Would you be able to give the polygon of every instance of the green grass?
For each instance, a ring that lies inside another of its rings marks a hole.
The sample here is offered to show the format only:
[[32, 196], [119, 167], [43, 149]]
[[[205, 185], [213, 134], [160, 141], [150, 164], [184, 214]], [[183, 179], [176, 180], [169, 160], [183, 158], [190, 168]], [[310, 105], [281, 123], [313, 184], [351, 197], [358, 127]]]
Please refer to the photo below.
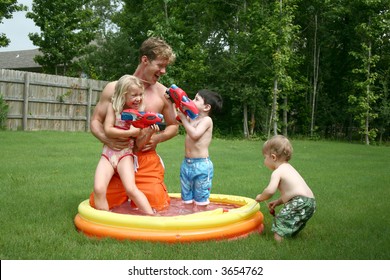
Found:
[[[263, 235], [251, 234], [248, 238], [231, 241], [212, 241], [183, 244], [170, 244], [135, 241], [119, 241], [112, 239], [96, 239], [87, 237], [77, 231], [73, 222], [79, 203], [87, 198], [92, 190], [94, 171], [101, 152], [101, 145], [90, 133], [34, 132], [16, 132], [2, 131], [0, 135], [1, 156], [0, 161], [0, 221], [0, 256], [1, 260], [14, 259], [97, 260], [153, 259], [202, 260], [211, 259], [316, 260], [342, 259], [353, 260], [386, 260], [390, 258], [390, 205], [389, 200], [390, 188], [390, 148], [333, 142], [293, 140], [294, 154], [291, 163], [299, 170], [313, 190], [317, 199], [317, 211], [306, 227], [296, 238], [277, 244], [270, 230], [272, 216], [264, 209], [265, 229]], [[264, 167], [261, 152], [262, 141], [247, 141], [214, 139], [210, 151], [215, 169], [212, 193], [239, 195], [253, 198], [265, 188], [271, 172]], [[166, 165], [166, 182], [170, 192], [179, 192], [179, 167], [184, 153], [184, 136], [179, 136], [160, 145], [158, 150]]]

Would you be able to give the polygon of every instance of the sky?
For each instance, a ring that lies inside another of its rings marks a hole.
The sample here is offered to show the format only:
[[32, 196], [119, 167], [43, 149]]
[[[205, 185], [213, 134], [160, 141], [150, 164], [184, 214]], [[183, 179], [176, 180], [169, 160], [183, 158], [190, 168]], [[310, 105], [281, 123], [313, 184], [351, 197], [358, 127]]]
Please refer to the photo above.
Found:
[[[11, 15], [13, 15], [13, 19], [3, 19], [3, 21], [0, 25], [0, 33], [5, 33], [8, 39], [12, 40], [8, 46], [9, 47], [1, 47], [0, 52], [36, 49], [37, 47], [33, 45], [32, 41], [29, 39], [28, 34], [31, 33], [40, 32], [39, 27], [35, 26], [34, 21], [25, 17], [26, 12], [16, 12]], [[31, 12], [32, 0], [18, 0], [18, 4], [23, 4], [27, 6]]]

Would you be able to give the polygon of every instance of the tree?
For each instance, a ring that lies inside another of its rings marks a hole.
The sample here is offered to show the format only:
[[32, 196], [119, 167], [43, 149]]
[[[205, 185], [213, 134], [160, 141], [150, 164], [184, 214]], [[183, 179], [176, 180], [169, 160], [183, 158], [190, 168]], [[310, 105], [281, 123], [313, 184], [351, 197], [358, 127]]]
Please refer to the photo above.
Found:
[[[176, 62], [169, 66], [168, 74], [162, 77], [161, 82], [168, 86], [172, 83], [179, 84], [191, 97], [201, 88], [209, 88], [220, 93], [224, 100], [224, 109], [221, 115], [216, 116], [214, 124], [219, 134], [249, 137], [253, 134], [263, 136], [268, 132], [307, 136], [311, 135], [352, 141], [362, 139], [357, 129], [362, 119], [369, 121], [369, 130], [377, 128], [385, 142], [389, 136], [389, 96], [388, 92], [390, 59], [389, 0], [358, 0], [354, 1], [336, 0], [230, 0], [184, 0], [123, 0], [121, 5], [114, 9], [107, 0], [93, 0], [93, 10], [103, 18], [116, 24], [119, 29], [98, 28], [107, 31], [100, 33], [95, 50], [91, 51], [85, 64], [91, 76], [107, 80], [117, 79], [124, 73], [132, 73], [138, 64], [138, 47], [150, 35], [162, 37], [172, 46], [177, 56]], [[373, 94], [369, 104], [369, 116], [363, 105], [368, 93]], [[371, 47], [371, 59], [368, 51]]]
[[[293, 84], [294, 84], [290, 70], [297, 66], [299, 59], [296, 59], [296, 48], [295, 44], [297, 40], [297, 33], [300, 27], [294, 23], [296, 7], [296, 1], [286, 1], [281, 0], [277, 1], [271, 1], [270, 8], [270, 15], [267, 23], [264, 24], [263, 31], [263, 36], [268, 39], [264, 41], [270, 51], [273, 79], [271, 93], [272, 97], [271, 102], [270, 125], [268, 135], [272, 130], [275, 136], [282, 127], [283, 134], [287, 136], [289, 104], [288, 103], [288, 95], [293, 93]], [[280, 109], [282, 109], [282, 122], [280, 122]], [[280, 104], [279, 98], [282, 98], [284, 103]]]
[[121, 0], [91, 0], [86, 3], [88, 8], [92, 10], [95, 17], [99, 18], [99, 25], [97, 33], [99, 34], [101, 38], [106, 37], [109, 33], [117, 31], [118, 27], [113, 21], [113, 19], [120, 9], [121, 5]]
[[327, 4], [322, 0], [301, 1], [297, 13], [297, 24], [301, 26], [299, 52], [304, 59], [302, 63], [302, 67], [298, 70], [305, 79], [305, 97], [300, 105], [295, 104], [296, 107], [300, 106], [299, 115], [299, 120], [295, 120], [303, 127], [299, 130], [303, 133], [306, 134], [310, 133], [310, 137], [314, 137], [317, 132], [317, 127], [316, 123], [318, 102], [320, 95], [322, 76], [321, 78], [322, 54], [322, 48], [326, 48], [327, 41], [324, 35], [328, 11], [326, 10]]
[[360, 48], [350, 52], [358, 61], [357, 67], [352, 70], [359, 76], [355, 82], [357, 90], [349, 96], [349, 102], [355, 106], [352, 109], [356, 119], [359, 123], [360, 132], [364, 137], [365, 144], [369, 145], [371, 140], [376, 139], [377, 128], [370, 127], [371, 121], [378, 117], [378, 113], [374, 109], [376, 102], [380, 95], [375, 87], [378, 77], [378, 70], [376, 70], [376, 65], [381, 58], [378, 50], [382, 49], [384, 44], [382, 39], [385, 34], [389, 34], [390, 30], [389, 25], [389, 15], [390, 11], [382, 9], [381, 1], [360, 0], [362, 1], [353, 2], [356, 4], [355, 10], [363, 13], [365, 20], [359, 23], [356, 27], [356, 32], [357, 36], [360, 40]]
[[[27, 7], [21, 4], [17, 4], [17, 0], [0, 0], [0, 25], [1, 23], [2, 25], [4, 17], [6, 19], [11, 19], [14, 12], [21, 11], [26, 11]], [[10, 41], [6, 36], [4, 33], [0, 33], [0, 48], [2, 47], [6, 47], [9, 45]]]
[[60, 66], [63, 70], [63, 75], [67, 73], [68, 68], [75, 64], [75, 59], [84, 55], [87, 45], [95, 38], [95, 34], [99, 24], [99, 19], [95, 17], [91, 9], [86, 6], [91, 0], [54, 0], [50, 1], [40, 0], [34, 0], [32, 7], [32, 12], [28, 12], [26, 17], [32, 19], [41, 30], [41, 34], [35, 33], [30, 33], [29, 38], [40, 50], [43, 54], [35, 57], [34, 60], [42, 66], [45, 72], [50, 73], [57, 74]]

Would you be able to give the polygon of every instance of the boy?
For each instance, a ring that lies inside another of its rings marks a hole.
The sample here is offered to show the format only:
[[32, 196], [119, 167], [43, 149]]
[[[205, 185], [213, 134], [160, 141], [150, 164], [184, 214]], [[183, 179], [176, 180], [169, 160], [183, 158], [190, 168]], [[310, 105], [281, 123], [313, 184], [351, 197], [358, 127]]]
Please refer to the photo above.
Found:
[[292, 155], [293, 149], [288, 139], [281, 135], [276, 135], [264, 143], [262, 152], [264, 156], [264, 163], [266, 167], [273, 171], [268, 185], [261, 194], [256, 196], [256, 201], [260, 202], [270, 199], [278, 189], [281, 195], [279, 199], [273, 201], [268, 204], [270, 213], [274, 215], [275, 207], [284, 203], [284, 205], [280, 212], [275, 216], [272, 228], [275, 240], [282, 241], [284, 237], [290, 237], [296, 235], [299, 231], [303, 229], [306, 223], [312, 216], [316, 209], [316, 202], [312, 191], [295, 168], [288, 163]]
[[210, 190], [212, 186], [213, 170], [213, 164], [209, 157], [209, 152], [208, 148], [212, 140], [213, 122], [211, 118], [212, 113], [219, 112], [222, 108], [222, 99], [220, 94], [204, 89], [198, 92], [195, 97], [194, 102], [199, 111], [199, 115], [196, 119], [192, 120], [188, 118], [178, 110], [178, 115], [186, 131], [185, 146], [185, 158], [181, 165], [180, 171], [181, 193], [181, 197], [184, 203], [192, 208], [194, 201], [197, 208], [201, 210], [206, 208], [209, 203]]

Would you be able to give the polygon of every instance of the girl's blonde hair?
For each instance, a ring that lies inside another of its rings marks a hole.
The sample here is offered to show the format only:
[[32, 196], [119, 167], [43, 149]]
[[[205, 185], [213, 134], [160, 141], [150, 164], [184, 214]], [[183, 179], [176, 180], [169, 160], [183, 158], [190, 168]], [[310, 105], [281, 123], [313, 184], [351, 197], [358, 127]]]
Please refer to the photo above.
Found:
[[[144, 86], [140, 79], [132, 75], [123, 75], [117, 82], [115, 86], [115, 90], [114, 94], [112, 98], [112, 105], [115, 112], [118, 113], [122, 112], [125, 104], [125, 96], [128, 90], [132, 90], [130, 88], [137, 87], [143, 91], [144, 93]], [[143, 104], [142, 104], [140, 109], [141, 110], [143, 110]], [[142, 93], [142, 101], [143, 99], [144, 95]]]
[[271, 138], [264, 143], [262, 151], [264, 156], [265, 155], [274, 154], [278, 157], [276, 158], [283, 160], [288, 161], [292, 158], [293, 148], [290, 142], [285, 136], [281, 135], [276, 135]]

